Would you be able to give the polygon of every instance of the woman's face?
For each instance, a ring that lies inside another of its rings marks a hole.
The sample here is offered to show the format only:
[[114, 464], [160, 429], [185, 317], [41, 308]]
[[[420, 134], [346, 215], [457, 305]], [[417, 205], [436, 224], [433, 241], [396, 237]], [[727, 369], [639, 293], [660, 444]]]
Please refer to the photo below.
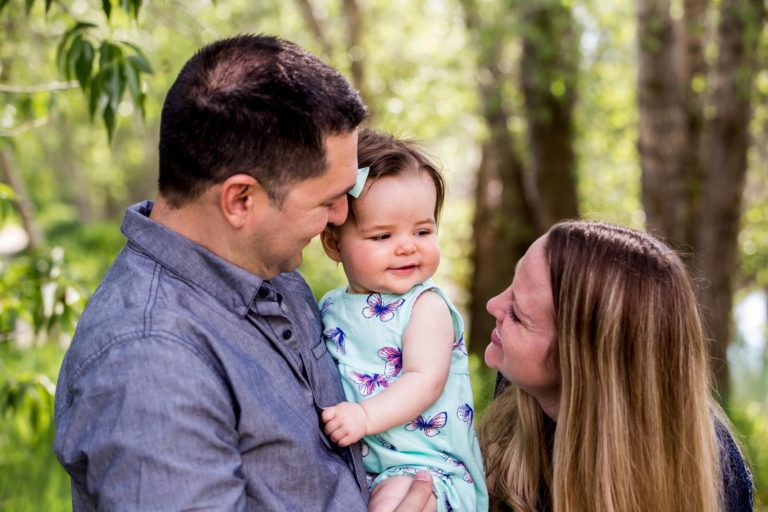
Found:
[[[556, 332], [553, 297], [551, 289], [548, 258], [545, 250], [546, 234], [535, 242], [518, 263], [512, 285], [487, 303], [487, 310], [496, 318], [496, 325], [485, 353], [485, 361], [488, 366], [497, 370], [508, 380], [539, 400], [559, 401], [560, 373], [552, 353], [556, 348]], [[546, 403], [541, 406], [546, 410]]]

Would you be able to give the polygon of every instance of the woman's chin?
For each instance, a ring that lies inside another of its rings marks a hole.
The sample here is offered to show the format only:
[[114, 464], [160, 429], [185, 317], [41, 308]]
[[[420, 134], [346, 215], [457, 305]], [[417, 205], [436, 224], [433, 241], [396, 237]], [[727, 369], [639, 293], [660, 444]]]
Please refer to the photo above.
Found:
[[498, 370], [501, 356], [499, 349], [493, 343], [489, 343], [485, 351], [484, 356], [484, 360], [486, 364], [489, 368]]

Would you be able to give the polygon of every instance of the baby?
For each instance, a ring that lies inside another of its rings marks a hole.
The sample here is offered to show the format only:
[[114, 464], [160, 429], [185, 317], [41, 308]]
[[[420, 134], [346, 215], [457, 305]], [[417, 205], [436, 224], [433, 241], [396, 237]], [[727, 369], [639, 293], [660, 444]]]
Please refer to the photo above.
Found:
[[431, 510], [485, 511], [489, 505], [479, 449], [473, 424], [474, 413], [462, 319], [443, 291], [431, 281], [441, 259], [437, 239], [437, 223], [444, 196], [444, 183], [438, 170], [415, 145], [372, 130], [361, 130], [358, 146], [359, 176], [350, 198], [349, 216], [342, 226], [327, 228], [320, 237], [328, 257], [342, 264], [349, 284], [326, 294], [320, 302], [326, 343], [339, 368], [347, 401], [326, 409], [321, 413], [327, 435], [342, 448], [363, 439], [362, 453], [371, 488], [370, 511], [391, 511], [399, 504], [410, 485], [412, 475], [421, 469], [432, 472], [435, 498]]

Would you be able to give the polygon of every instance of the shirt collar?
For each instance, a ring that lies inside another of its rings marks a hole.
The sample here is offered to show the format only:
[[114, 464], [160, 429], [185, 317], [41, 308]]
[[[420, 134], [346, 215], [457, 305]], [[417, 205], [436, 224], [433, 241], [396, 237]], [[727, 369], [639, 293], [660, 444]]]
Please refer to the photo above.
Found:
[[145, 201], [128, 207], [120, 230], [135, 248], [175, 274], [184, 281], [203, 289], [239, 316], [245, 317], [263, 282], [261, 278], [225, 260], [180, 234], [148, 218], [154, 205], [153, 201]]

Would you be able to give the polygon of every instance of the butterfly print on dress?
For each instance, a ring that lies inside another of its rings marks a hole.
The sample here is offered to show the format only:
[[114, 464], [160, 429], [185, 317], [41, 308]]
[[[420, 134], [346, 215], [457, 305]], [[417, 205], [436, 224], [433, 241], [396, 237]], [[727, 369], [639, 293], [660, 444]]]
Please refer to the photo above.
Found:
[[469, 483], [473, 483], [474, 481], [466, 466], [462, 461], [458, 460], [443, 452], [441, 452], [439, 456], [451, 464], [462, 469], [463, 473], [462, 477], [465, 482]]
[[443, 411], [431, 418], [427, 417], [426, 419], [420, 415], [416, 418], [404, 426], [405, 430], [412, 431], [423, 430], [425, 435], [429, 437], [434, 437], [440, 433], [439, 429], [445, 427], [447, 420], [447, 412]]
[[367, 298], [368, 306], [363, 308], [362, 313], [365, 318], [372, 318], [377, 317], [383, 322], [387, 322], [393, 319], [397, 310], [404, 304], [405, 299], [401, 298], [390, 303], [384, 304], [380, 293], [372, 293]]
[[339, 327], [335, 327], [327, 330], [323, 333], [325, 337], [329, 338], [336, 344], [338, 351], [342, 354], [346, 354], [345, 347], [346, 335], [344, 331]]
[[327, 299], [323, 301], [320, 305], [320, 313], [322, 317], [328, 309], [333, 303], [331, 299], [327, 297]]
[[383, 347], [378, 352], [379, 357], [385, 361], [385, 375], [390, 379], [395, 377], [402, 371], [402, 354], [401, 350], [395, 347]]
[[460, 420], [467, 423], [469, 428], [471, 427], [474, 415], [473, 408], [468, 404], [463, 404], [457, 408], [457, 415]]
[[375, 438], [376, 439], [382, 444], [382, 446], [390, 450], [394, 451], [398, 451], [396, 447], [391, 443], [381, 436], [376, 435]]
[[464, 334], [462, 333], [460, 337], [457, 339], [453, 345], [452, 349], [455, 350], [459, 351], [461, 354], [466, 355], [468, 354], [465, 342], [464, 341]]
[[388, 379], [383, 375], [375, 373], [371, 374], [366, 374], [355, 371], [350, 371], [348, 374], [352, 381], [358, 384], [359, 393], [364, 396], [370, 396], [377, 387], [388, 387], [389, 383]]

